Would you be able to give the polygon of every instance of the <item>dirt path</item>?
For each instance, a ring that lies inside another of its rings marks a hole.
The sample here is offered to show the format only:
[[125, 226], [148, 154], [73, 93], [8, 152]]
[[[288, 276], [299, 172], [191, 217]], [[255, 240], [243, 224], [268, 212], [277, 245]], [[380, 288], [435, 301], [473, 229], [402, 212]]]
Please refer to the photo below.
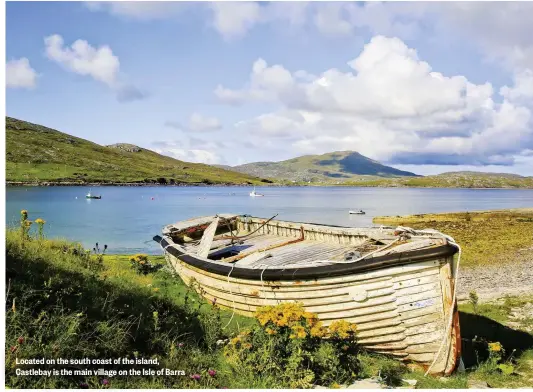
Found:
[[502, 260], [502, 262], [495, 265], [464, 268], [460, 268], [459, 272], [458, 293], [458, 302], [466, 301], [470, 292], [475, 291], [478, 295], [480, 301], [489, 301], [509, 295], [533, 294], [533, 247], [519, 251], [514, 255], [509, 255], [509, 258], [512, 262]]

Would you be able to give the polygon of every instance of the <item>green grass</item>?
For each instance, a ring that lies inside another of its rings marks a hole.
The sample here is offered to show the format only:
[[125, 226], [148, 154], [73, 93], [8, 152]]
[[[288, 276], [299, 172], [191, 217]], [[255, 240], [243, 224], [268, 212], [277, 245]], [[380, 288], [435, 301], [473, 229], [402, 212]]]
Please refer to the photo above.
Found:
[[[186, 377], [117, 377], [110, 380], [113, 388], [133, 387], [144, 388], [184, 388], [241, 385], [224, 365], [215, 341], [233, 334], [250, 320], [235, 315], [226, 329], [222, 329], [232, 317], [230, 312], [221, 311], [202, 300], [193, 292], [187, 289], [180, 281], [163, 270], [149, 276], [139, 276], [130, 268], [128, 259], [123, 256], [106, 256], [101, 266], [93, 256], [89, 265], [79, 255], [79, 247], [64, 241], [21, 240], [20, 231], [7, 230], [6, 284], [9, 288], [6, 298], [6, 385], [17, 388], [77, 388], [83, 381], [94, 387], [101, 385], [102, 377], [17, 377], [15, 373], [15, 358], [84, 358], [159, 357], [163, 368], [186, 371]], [[206, 376], [207, 369], [216, 369], [218, 373], [216, 379]], [[190, 379], [188, 375], [198, 373], [204, 376], [199, 382]], [[161, 258], [151, 258], [156, 262], [161, 262]], [[19, 336], [25, 340], [18, 344]]]
[[451, 236], [461, 245], [463, 252], [461, 262], [463, 266], [470, 266], [486, 264], [496, 264], [509, 261], [518, 250], [531, 247], [533, 235], [533, 209], [517, 209], [510, 210], [479, 212], [428, 214], [401, 216], [383, 216], [374, 218], [373, 222], [377, 224], [409, 226], [416, 229], [433, 228]]
[[[102, 377], [16, 377], [15, 372], [15, 358], [81, 358], [158, 357], [163, 368], [185, 371], [186, 376], [139, 377], [131, 376], [110, 378], [110, 388], [274, 388], [283, 386], [274, 374], [263, 375], [246, 368], [236, 370], [227, 363], [216, 340], [234, 336], [239, 331], [254, 324], [255, 320], [223, 311], [202, 299], [165, 268], [146, 275], [140, 275], [131, 268], [128, 256], [105, 255], [100, 263], [97, 255], [84, 256], [80, 246], [61, 240], [22, 239], [20, 230], [8, 229], [6, 235], [6, 385], [13, 388], [75, 388], [86, 382], [90, 388], [102, 387]], [[467, 372], [447, 378], [424, 377], [421, 370], [412, 370], [392, 359], [369, 353], [361, 353], [358, 376], [417, 379], [417, 388], [464, 388], [469, 380], [486, 380], [492, 387], [513, 387], [530, 386], [533, 378], [533, 335], [525, 331], [531, 320], [523, 319], [520, 326], [512, 328], [507, 327], [513, 309], [528, 304], [533, 298], [510, 297], [496, 303], [478, 304], [475, 313], [471, 304], [460, 305], [463, 356], [467, 365]], [[513, 366], [513, 374], [505, 375], [487, 360], [487, 342], [501, 342], [505, 352], [502, 361]], [[164, 257], [150, 256], [150, 262], [164, 266]], [[188, 375], [197, 373], [203, 377], [195, 382]], [[211, 378], [207, 373], [208, 369], [217, 369], [217, 375]]]
[[146, 149], [139, 148], [134, 152], [127, 149], [107, 147], [48, 128], [6, 116], [6, 181], [31, 183], [48, 182], [79, 183], [138, 183], [229, 184], [259, 184], [267, 182], [255, 177], [203, 164], [185, 162], [161, 155]]
[[364, 180], [356, 182], [350, 181], [345, 182], [343, 185], [359, 186], [366, 187], [412, 187], [435, 188], [533, 188], [533, 177], [524, 177], [516, 175], [503, 173], [462, 172], [451, 172], [437, 175], [421, 177], [404, 177], [388, 179], [376, 179]]

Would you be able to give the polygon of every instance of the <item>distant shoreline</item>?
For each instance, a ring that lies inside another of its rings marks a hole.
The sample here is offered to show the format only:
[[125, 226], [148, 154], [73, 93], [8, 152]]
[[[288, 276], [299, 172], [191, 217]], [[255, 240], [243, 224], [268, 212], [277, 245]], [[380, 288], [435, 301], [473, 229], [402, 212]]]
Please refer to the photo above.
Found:
[[251, 187], [255, 186], [266, 187], [333, 187], [356, 188], [373, 188], [416, 189], [462, 189], [485, 190], [532, 190], [533, 187], [449, 187], [427, 186], [402, 186], [380, 185], [358, 185], [352, 184], [348, 185], [338, 184], [278, 184], [274, 183], [254, 184], [214, 183], [210, 184], [204, 183], [179, 183], [171, 184], [149, 183], [89, 183], [67, 182], [59, 182], [45, 181], [37, 183], [33, 182], [6, 181], [6, 187], [26, 186], [27, 187], [63, 187], [67, 186], [90, 187], [110, 186], [123, 187], [215, 187]]

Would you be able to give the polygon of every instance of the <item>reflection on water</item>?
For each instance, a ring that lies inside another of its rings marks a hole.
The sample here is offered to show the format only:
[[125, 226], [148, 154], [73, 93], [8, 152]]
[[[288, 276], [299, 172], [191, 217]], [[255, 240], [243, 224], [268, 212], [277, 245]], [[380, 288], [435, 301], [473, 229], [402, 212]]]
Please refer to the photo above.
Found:
[[[160, 253], [158, 246], [151, 240], [166, 224], [195, 216], [222, 213], [248, 214], [268, 218], [278, 213], [278, 219], [346, 226], [372, 226], [372, 217], [380, 215], [399, 215], [438, 212], [527, 207], [533, 207], [533, 190], [422, 189], [391, 188], [299, 187], [288, 188], [276, 187], [256, 188], [265, 197], [249, 197], [251, 189], [242, 187], [98, 187], [98, 194], [103, 196], [99, 201], [84, 198], [88, 189], [81, 187], [7, 187], [6, 223], [13, 225], [19, 221], [20, 209], [27, 209], [32, 220], [41, 217], [47, 221], [46, 234], [52, 237], [58, 236], [82, 242], [84, 246], [92, 248], [96, 242], [109, 245], [110, 253]], [[363, 209], [366, 215], [349, 215], [349, 210]]]

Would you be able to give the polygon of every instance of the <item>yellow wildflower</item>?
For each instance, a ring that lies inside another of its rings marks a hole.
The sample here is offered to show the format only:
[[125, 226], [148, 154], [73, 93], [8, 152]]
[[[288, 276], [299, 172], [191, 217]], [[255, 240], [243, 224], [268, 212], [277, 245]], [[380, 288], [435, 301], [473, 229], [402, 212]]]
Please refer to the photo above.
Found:
[[341, 387], [338, 383], [334, 382], [331, 386], [331, 388], [338, 389]]
[[296, 339], [294, 338], [301, 339], [306, 338], [307, 334], [304, 327], [300, 325], [296, 325], [291, 328], [293, 332], [290, 336], [291, 339]]
[[492, 352], [500, 352], [502, 350], [502, 346], [501, 343], [497, 342], [492, 342], [494, 343], [489, 343], [489, 350]]
[[47, 222], [41, 218], [37, 218], [35, 221], [35, 223], [40, 224], [38, 225], [44, 224]]
[[350, 323], [344, 320], [337, 320], [339, 321], [335, 321], [330, 325], [329, 330], [331, 334], [336, 336], [342, 339], [345, 339], [356, 332], [356, 325], [352, 323]]
[[153, 288], [154, 293], [155, 292], [158, 292], [159, 290], [159, 288]]
[[268, 328], [267, 328], [264, 330], [268, 333], [266, 334], [273, 335], [277, 334], [277, 333], [274, 329]]
[[21, 210], [21, 212], [20, 212], [22, 216], [23, 216], [27, 217], [28, 213], [28, 211], [26, 210]]
[[327, 328], [322, 326], [322, 324], [321, 322], [317, 322], [310, 330], [310, 332], [311, 336], [316, 337], [322, 338], [322, 337], [326, 336], [327, 332]]

